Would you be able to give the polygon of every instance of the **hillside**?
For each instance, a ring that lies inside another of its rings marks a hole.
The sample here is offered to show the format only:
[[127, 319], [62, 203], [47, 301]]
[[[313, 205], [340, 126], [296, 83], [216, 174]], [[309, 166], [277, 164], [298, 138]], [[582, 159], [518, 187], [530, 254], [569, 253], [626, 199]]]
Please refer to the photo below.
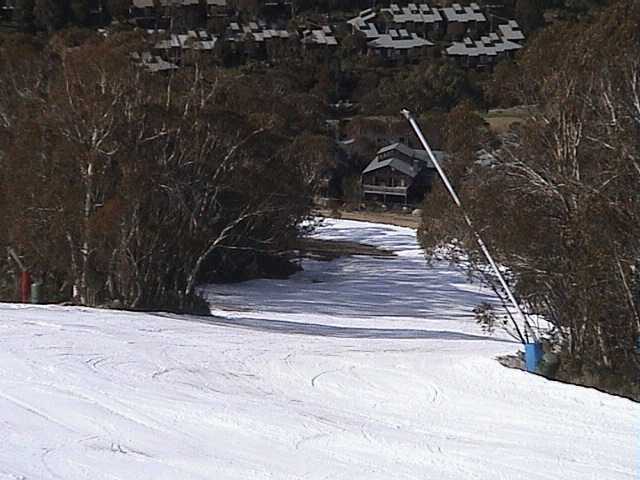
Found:
[[553, 382], [499, 365], [494, 356], [519, 350], [508, 337], [488, 337], [474, 324], [470, 309], [480, 301], [493, 301], [491, 294], [448, 265], [437, 263], [427, 268], [412, 229], [339, 220], [329, 221], [316, 234], [323, 239], [370, 243], [397, 252], [395, 257], [356, 256], [329, 262], [305, 261], [305, 270], [289, 280], [260, 280], [241, 284], [208, 286], [205, 290], [217, 316], [210, 318], [46, 306], [0, 305], [0, 479], [302, 479], [532, 479], [629, 480], [634, 478], [636, 425], [640, 410], [636, 403], [588, 389]]

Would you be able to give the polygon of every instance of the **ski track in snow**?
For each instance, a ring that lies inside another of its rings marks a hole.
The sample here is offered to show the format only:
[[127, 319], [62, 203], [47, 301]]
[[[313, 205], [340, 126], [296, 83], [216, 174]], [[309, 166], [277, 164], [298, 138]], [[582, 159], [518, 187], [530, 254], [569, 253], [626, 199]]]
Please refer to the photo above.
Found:
[[521, 347], [506, 336], [487, 337], [474, 323], [471, 309], [481, 301], [496, 301], [492, 294], [446, 263], [428, 266], [416, 244], [414, 230], [398, 227], [337, 220], [325, 222], [315, 235], [322, 238], [360, 241], [396, 251], [397, 258], [348, 257], [331, 262], [304, 261], [305, 270], [288, 280], [260, 280], [231, 285], [211, 285], [202, 288], [215, 307], [215, 318], [135, 313], [78, 308], [0, 304], [0, 480], [105, 479], [358, 479], [617, 480], [638, 478], [638, 442], [640, 411], [638, 404], [589, 389], [554, 382], [500, 366], [494, 356], [517, 351]]

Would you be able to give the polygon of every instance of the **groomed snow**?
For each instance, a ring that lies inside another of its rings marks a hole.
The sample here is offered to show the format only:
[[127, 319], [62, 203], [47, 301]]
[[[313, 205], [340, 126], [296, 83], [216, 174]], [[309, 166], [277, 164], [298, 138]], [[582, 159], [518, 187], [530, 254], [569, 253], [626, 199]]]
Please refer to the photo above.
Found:
[[507, 337], [488, 337], [474, 324], [471, 309], [481, 301], [494, 301], [492, 295], [446, 264], [426, 265], [411, 229], [346, 221], [329, 221], [316, 233], [319, 237], [361, 241], [395, 250], [396, 258], [350, 257], [331, 262], [305, 261], [305, 271], [286, 281], [261, 280], [232, 285], [205, 287], [218, 318], [211, 319], [51, 306], [0, 305], [0, 479], [129, 479], [245, 479], [401, 479], [440, 480], [495, 479], [612, 480], [637, 478], [639, 404], [587, 389], [553, 382], [499, 365], [494, 356], [520, 349]]

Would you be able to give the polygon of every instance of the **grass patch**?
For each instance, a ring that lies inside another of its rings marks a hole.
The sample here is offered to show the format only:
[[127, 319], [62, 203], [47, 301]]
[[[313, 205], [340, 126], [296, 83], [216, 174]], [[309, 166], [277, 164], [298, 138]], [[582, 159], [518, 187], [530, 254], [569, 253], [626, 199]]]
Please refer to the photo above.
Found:
[[337, 214], [329, 210], [320, 210], [318, 213], [322, 216], [329, 218], [339, 218], [347, 220], [364, 221], [374, 223], [378, 223], [405, 227], [417, 229], [420, 225], [421, 217], [405, 213], [392, 212], [358, 211], [340, 210]]
[[488, 123], [491, 130], [496, 133], [503, 133], [509, 130], [514, 123], [524, 123], [530, 116], [532, 112], [532, 107], [520, 106], [504, 109], [494, 109], [482, 115], [483, 119]]

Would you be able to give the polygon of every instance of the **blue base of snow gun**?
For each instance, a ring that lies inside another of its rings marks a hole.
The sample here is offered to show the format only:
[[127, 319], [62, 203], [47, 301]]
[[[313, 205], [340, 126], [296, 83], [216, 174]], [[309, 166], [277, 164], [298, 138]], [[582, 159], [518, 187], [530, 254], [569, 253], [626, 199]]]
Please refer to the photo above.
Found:
[[538, 367], [543, 356], [543, 351], [541, 343], [526, 343], [525, 346], [525, 364], [527, 372], [536, 373], [538, 372]]

